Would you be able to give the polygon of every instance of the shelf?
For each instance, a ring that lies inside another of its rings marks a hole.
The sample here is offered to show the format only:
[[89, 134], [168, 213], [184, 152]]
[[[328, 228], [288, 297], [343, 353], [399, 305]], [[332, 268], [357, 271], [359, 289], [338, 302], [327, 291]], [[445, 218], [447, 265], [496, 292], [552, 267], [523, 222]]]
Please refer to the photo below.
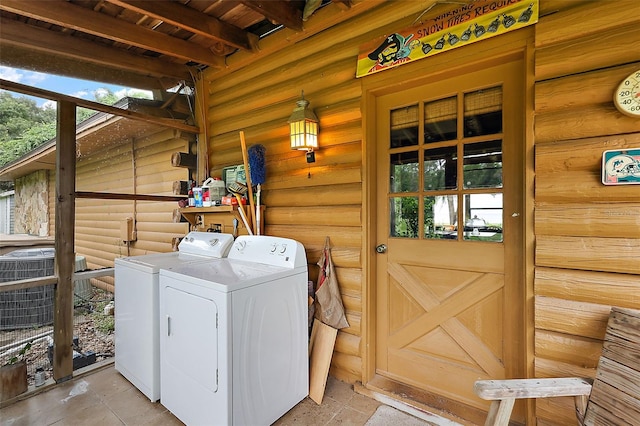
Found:
[[222, 206], [200, 207], [187, 207], [179, 209], [180, 213], [187, 214], [216, 213], [237, 211], [237, 206], [227, 205], [220, 205]]
[[[178, 209], [179, 213], [190, 223], [190, 231], [205, 231], [212, 230], [219, 232], [232, 234], [234, 228], [233, 219], [238, 219], [238, 224], [237, 231], [239, 235], [245, 234], [249, 234], [243, 222], [237, 205], [221, 205], [223, 206], [199, 207], [187, 207]], [[248, 206], [243, 205], [250, 225], [252, 222]], [[261, 206], [261, 217], [264, 217], [264, 206]], [[261, 235], [264, 229], [263, 222], [261, 222]]]

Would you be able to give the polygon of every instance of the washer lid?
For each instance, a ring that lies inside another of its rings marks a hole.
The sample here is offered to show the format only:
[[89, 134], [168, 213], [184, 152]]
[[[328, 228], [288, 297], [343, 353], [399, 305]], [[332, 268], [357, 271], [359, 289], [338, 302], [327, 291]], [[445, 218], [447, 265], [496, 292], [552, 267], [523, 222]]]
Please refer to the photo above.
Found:
[[226, 259], [212, 259], [206, 262], [179, 265], [172, 268], [163, 268], [160, 272], [161, 277], [165, 276], [199, 285], [213, 288], [218, 291], [228, 292], [273, 281], [294, 275], [300, 275], [302, 284], [306, 285], [307, 279], [307, 267], [293, 268], [278, 266], [225, 258]]
[[121, 258], [115, 258], [115, 267], [124, 266], [148, 273], [158, 273], [161, 268], [173, 267], [192, 262], [200, 262], [212, 259], [209, 257], [177, 252], [170, 252], [166, 253], [159, 253]]
[[181, 241], [178, 246], [181, 253], [185, 253], [194, 254], [216, 258], [221, 258], [226, 257], [234, 241], [233, 235], [229, 234], [193, 231], [187, 234]]

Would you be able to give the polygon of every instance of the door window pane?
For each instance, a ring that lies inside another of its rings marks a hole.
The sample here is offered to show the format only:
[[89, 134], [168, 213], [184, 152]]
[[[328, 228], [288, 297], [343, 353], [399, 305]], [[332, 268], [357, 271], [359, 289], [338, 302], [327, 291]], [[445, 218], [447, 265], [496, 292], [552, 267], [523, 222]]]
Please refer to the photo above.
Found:
[[464, 233], [464, 240], [503, 242], [503, 198], [501, 193], [492, 193], [490, 194], [466, 194], [464, 197], [465, 220]]
[[[477, 90], [390, 110], [390, 128], [389, 179], [390, 237], [436, 239], [448, 239], [462, 241], [503, 241], [502, 200], [503, 176], [502, 165], [503, 97], [502, 86]], [[460, 155], [464, 160], [459, 164]]]
[[484, 89], [464, 94], [464, 136], [468, 137], [501, 133], [502, 131], [502, 87], [494, 87], [496, 88]]
[[390, 200], [390, 237], [418, 238], [419, 233], [418, 206], [418, 197], [392, 197]]
[[418, 113], [418, 105], [412, 105], [414, 106], [405, 107], [390, 111], [390, 122], [391, 126], [390, 133], [390, 148], [395, 148], [409, 146], [414, 146], [418, 145], [419, 126]]
[[457, 239], [457, 195], [444, 195], [440, 196], [424, 197], [424, 237], [428, 239]]
[[425, 143], [449, 140], [453, 140], [457, 138], [457, 105], [456, 96], [452, 97], [425, 103], [424, 137]]
[[418, 151], [410, 151], [410, 152], [391, 154], [390, 157], [390, 193], [413, 192], [417, 192], [419, 188], [418, 171], [419, 173], [418, 155]]
[[424, 155], [424, 190], [429, 191], [447, 189], [453, 189], [457, 188], [457, 157], [456, 146], [445, 147], [425, 150]]
[[464, 158], [463, 162], [464, 178], [464, 188], [502, 188], [502, 145], [501, 140], [491, 141], [464, 145]]

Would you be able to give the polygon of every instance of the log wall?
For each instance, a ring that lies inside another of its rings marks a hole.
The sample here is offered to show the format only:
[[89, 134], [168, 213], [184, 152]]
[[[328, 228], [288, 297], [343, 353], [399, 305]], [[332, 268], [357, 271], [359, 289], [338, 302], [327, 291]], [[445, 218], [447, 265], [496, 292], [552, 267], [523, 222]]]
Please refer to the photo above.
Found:
[[[261, 41], [260, 52], [247, 56], [240, 52], [230, 57], [229, 70], [205, 75], [208, 91], [209, 162], [212, 176], [219, 175], [223, 167], [242, 163], [239, 131], [244, 130], [248, 147], [259, 142], [266, 147], [266, 180], [261, 197], [268, 207], [265, 216], [265, 234], [298, 239], [306, 247], [311, 280], [316, 281], [318, 273], [317, 262], [326, 237], [330, 237], [333, 259], [350, 327], [339, 331], [330, 373], [337, 378], [353, 382], [362, 380], [362, 362], [363, 260], [363, 183], [361, 82], [355, 78], [356, 61], [360, 45], [377, 37], [386, 28], [407, 27], [409, 17], [418, 15], [426, 6], [419, 2], [405, 2], [402, 7], [377, 1], [358, 2], [347, 12], [332, 4], [320, 10], [305, 26], [305, 32], [316, 34], [302, 41], [294, 40], [300, 36], [286, 29]], [[315, 163], [306, 164], [304, 152], [289, 149], [287, 121], [302, 91], [320, 120], [319, 143]], [[314, 23], [331, 22], [332, 17], [361, 11], [364, 7], [371, 10], [345, 23], [326, 29], [314, 27]], [[265, 61], [261, 52], [270, 54]]]
[[[114, 266], [114, 258], [172, 251], [172, 238], [184, 236], [188, 231], [187, 223], [173, 223], [173, 210], [178, 207], [176, 202], [154, 202], [90, 199], [76, 199], [76, 214], [75, 245], [76, 253], [86, 258], [88, 268], [96, 269]], [[173, 195], [173, 181], [189, 179], [187, 169], [172, 167], [170, 161], [173, 152], [188, 150], [190, 142], [194, 140], [194, 135], [170, 129], [158, 129], [155, 133], [113, 144], [102, 150], [77, 159], [76, 191], [124, 193], [129, 194]], [[120, 231], [121, 221], [131, 216], [136, 222], [137, 240], [129, 243], [123, 242]], [[55, 199], [55, 173], [50, 173], [49, 198], [51, 204]], [[91, 280], [101, 287], [100, 282], [110, 285], [114, 284], [112, 276]], [[54, 222], [54, 209], [50, 209], [50, 223]]]
[[[622, 78], [640, 67], [640, 38], [640, 1], [540, 0], [541, 18], [535, 26], [534, 98], [535, 220], [535, 242], [534, 313], [534, 375], [540, 377], [575, 375], [593, 377], [611, 305], [640, 309], [640, 185], [605, 186], [599, 181], [603, 150], [640, 147], [640, 120], [621, 115], [612, 104], [613, 91]], [[300, 34], [285, 29], [261, 41], [259, 53], [237, 53], [228, 58], [226, 70], [204, 72], [208, 161], [212, 176], [219, 176], [224, 167], [243, 163], [238, 131], [244, 130], [248, 146], [259, 142], [266, 147], [267, 180], [261, 196], [266, 205], [265, 228], [266, 234], [294, 238], [304, 243], [310, 267], [310, 279], [317, 280], [319, 254], [326, 236], [331, 237], [333, 257], [350, 327], [339, 332], [330, 374], [349, 383], [363, 380], [363, 301], [367, 252], [364, 242], [368, 230], [364, 228], [362, 82], [354, 77], [359, 46], [385, 33], [408, 27], [432, 2], [388, 2], [371, 0], [357, 1], [346, 11], [333, 4], [321, 9]], [[170, 251], [172, 238], [187, 233], [187, 225], [171, 221], [175, 203], [161, 203], [78, 199], [76, 211], [76, 249], [94, 269], [113, 265], [114, 257]], [[172, 181], [188, 179], [186, 169], [170, 167], [172, 152], [188, 152], [192, 136], [161, 129], [156, 133], [120, 144], [78, 160], [78, 191], [99, 191], [172, 195]], [[303, 153], [289, 150], [287, 121], [302, 90], [320, 119], [320, 145], [314, 164], [306, 164]], [[572, 400], [538, 400], [535, 413], [539, 425], [573, 424]], [[136, 217], [138, 240], [127, 246], [120, 239], [120, 222], [127, 217]], [[49, 205], [55, 205], [55, 174], [50, 173]], [[331, 27], [347, 14], [354, 17]], [[50, 208], [50, 235], [55, 221]], [[482, 42], [468, 49], [483, 49]]]
[[[594, 376], [611, 305], [640, 309], [640, 185], [604, 186], [601, 182], [602, 155], [604, 150], [640, 147], [640, 120], [625, 116], [616, 110], [613, 103], [614, 90], [623, 78], [640, 67], [640, 3], [631, 1], [617, 2], [540, 1], [543, 13], [535, 29], [535, 237], [536, 241], [535, 282], [535, 373], [536, 377]], [[536, 417], [539, 425], [557, 425], [575, 423], [572, 399], [537, 400]]]
[[[640, 3], [566, 0], [540, 0], [540, 19], [535, 30], [535, 255], [535, 372], [536, 376], [593, 375], [610, 306], [640, 307], [640, 199], [638, 186], [604, 187], [600, 182], [600, 166], [603, 150], [640, 146], [640, 122], [616, 112], [612, 100], [613, 90], [623, 77], [640, 66], [640, 51], [629, 47], [640, 45]], [[351, 327], [339, 333], [330, 374], [348, 381], [362, 380], [362, 315], [364, 287], [363, 261], [367, 254], [364, 247], [362, 175], [362, 83], [354, 77], [355, 63], [360, 45], [388, 32], [407, 27], [428, 5], [414, 2], [369, 5], [370, 11], [324, 31], [310, 26], [308, 39], [285, 30], [262, 41], [259, 54], [234, 53], [224, 71], [205, 73], [208, 102], [208, 147], [212, 176], [219, 175], [223, 167], [242, 163], [238, 130], [245, 130], [248, 145], [259, 142], [267, 147], [267, 182], [263, 189], [267, 234], [296, 238], [305, 245], [311, 269], [310, 279], [317, 279], [316, 263], [325, 237], [331, 237], [337, 272]], [[287, 120], [302, 89], [320, 120], [320, 147], [315, 164], [307, 165], [301, 153], [289, 151]], [[540, 424], [561, 424], [574, 419], [567, 401], [539, 401], [536, 413]], [[318, 13], [331, 14], [328, 7]]]

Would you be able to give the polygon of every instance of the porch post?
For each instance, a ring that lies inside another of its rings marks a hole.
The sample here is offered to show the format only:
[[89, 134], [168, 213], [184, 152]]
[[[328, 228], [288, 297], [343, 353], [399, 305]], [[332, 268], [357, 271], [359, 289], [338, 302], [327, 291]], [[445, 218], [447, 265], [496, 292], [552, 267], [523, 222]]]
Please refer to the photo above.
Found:
[[76, 147], [75, 117], [76, 106], [74, 102], [64, 101], [58, 101], [57, 115], [56, 156], [56, 191], [55, 214], [55, 268], [57, 279], [54, 306], [54, 340], [53, 363], [53, 376], [57, 383], [71, 379], [73, 374], [73, 351], [72, 347], [73, 331], [73, 275], [75, 262], [74, 245], [75, 205]]

